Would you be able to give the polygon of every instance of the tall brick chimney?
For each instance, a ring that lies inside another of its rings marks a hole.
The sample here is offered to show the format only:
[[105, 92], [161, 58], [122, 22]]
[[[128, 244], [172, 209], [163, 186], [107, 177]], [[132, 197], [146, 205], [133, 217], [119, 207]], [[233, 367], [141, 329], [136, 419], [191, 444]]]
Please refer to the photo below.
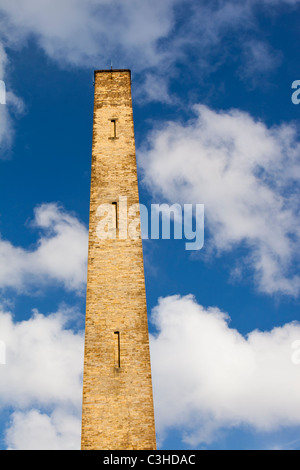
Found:
[[156, 445], [149, 343], [142, 243], [139, 227], [137, 237], [124, 236], [128, 213], [120, 203], [126, 199], [128, 208], [139, 202], [131, 90], [131, 74], [129, 70], [95, 70], [95, 84], [90, 213], [87, 293], [86, 312], [82, 421], [82, 450], [154, 450]]

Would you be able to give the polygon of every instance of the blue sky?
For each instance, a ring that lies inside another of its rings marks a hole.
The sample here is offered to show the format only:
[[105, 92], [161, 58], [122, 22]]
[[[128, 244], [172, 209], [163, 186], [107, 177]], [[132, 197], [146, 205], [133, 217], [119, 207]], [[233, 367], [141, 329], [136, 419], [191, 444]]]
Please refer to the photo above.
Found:
[[159, 0], [51, 0], [0, 0], [0, 79], [6, 84], [6, 104], [0, 104], [0, 340], [6, 345], [6, 364], [0, 364], [0, 449], [80, 449], [81, 395], [93, 106], [93, 73], [95, 69], [131, 68], [140, 199], [148, 208], [153, 203], [205, 204], [205, 245], [199, 252], [186, 252], [183, 240], [143, 240], [158, 448], [163, 449], [300, 449], [299, 303], [300, 289], [299, 256], [300, 248], [299, 203], [300, 149], [299, 124], [300, 106], [292, 103], [292, 82], [300, 80], [299, 51], [299, 0], [221, 1]]

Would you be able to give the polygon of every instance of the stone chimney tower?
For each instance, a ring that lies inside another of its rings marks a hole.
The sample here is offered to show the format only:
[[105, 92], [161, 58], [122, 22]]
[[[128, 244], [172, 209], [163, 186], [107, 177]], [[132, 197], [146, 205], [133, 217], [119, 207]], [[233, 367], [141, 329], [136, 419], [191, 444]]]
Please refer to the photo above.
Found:
[[139, 200], [131, 91], [131, 70], [95, 70], [95, 87], [91, 187], [87, 294], [86, 313], [82, 424], [82, 450], [154, 450], [156, 445], [151, 372], [142, 244], [139, 222], [139, 212], [135, 213], [134, 220], [137, 236], [128, 235], [133, 208], [138, 208]]

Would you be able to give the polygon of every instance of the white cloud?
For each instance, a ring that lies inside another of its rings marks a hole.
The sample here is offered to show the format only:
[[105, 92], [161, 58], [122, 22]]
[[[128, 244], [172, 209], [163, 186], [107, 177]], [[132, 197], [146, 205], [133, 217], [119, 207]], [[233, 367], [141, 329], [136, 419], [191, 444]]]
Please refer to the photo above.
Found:
[[[259, 431], [270, 432], [284, 426], [300, 425], [300, 411], [298, 395], [299, 381], [299, 364], [293, 360], [295, 353], [294, 346], [300, 337], [300, 324], [292, 323], [268, 332], [253, 331], [246, 338], [230, 327], [228, 315], [215, 308], [205, 308], [197, 304], [192, 296], [174, 296], [160, 300], [151, 317], [157, 329], [157, 336], [150, 336], [153, 383], [157, 430], [161, 442], [171, 428], [177, 428], [186, 442], [193, 446], [216, 439], [219, 430], [246, 425]], [[5, 439], [8, 449], [80, 449], [83, 356], [84, 346], [83, 333], [67, 329], [67, 322], [73, 310], [62, 308], [57, 312], [46, 316], [36, 312], [30, 319], [19, 322], [14, 321], [11, 313], [0, 311], [0, 339], [6, 344], [6, 365], [0, 366], [0, 408], [13, 411], [6, 428]]]
[[7, 56], [3, 46], [0, 41], [0, 80], [4, 82], [5, 96], [5, 100], [1, 99], [0, 108], [0, 158], [4, 158], [6, 149], [10, 146], [12, 138], [12, 124], [10, 115], [8, 111], [6, 91], [5, 80], [5, 72], [7, 61]]
[[[169, 89], [170, 81], [178, 76], [177, 64], [188, 68], [192, 65], [193, 73], [202, 76], [222, 65], [225, 59], [240, 56], [245, 62], [244, 67], [237, 70], [240, 76], [256, 85], [261, 82], [264, 75], [280, 65], [280, 51], [274, 51], [260, 34], [256, 16], [258, 10], [263, 7], [272, 8], [288, 3], [291, 7], [298, 5], [297, 0], [227, 1], [212, 2], [184, 0], [114, 0], [26, 0], [0, 0], [0, 38], [5, 48], [21, 49], [33, 38], [45, 53], [49, 57], [64, 67], [74, 66], [100, 68], [109, 68], [112, 62], [114, 68], [132, 68], [139, 78], [135, 82], [135, 98], [143, 103], [152, 100], [174, 105], [177, 101]], [[6, 123], [6, 127], [0, 128], [0, 145], [2, 139], [6, 149], [10, 147], [12, 138], [12, 119], [2, 115], [8, 111], [2, 109], [1, 121]], [[225, 39], [229, 33], [238, 36], [237, 47], [233, 53]], [[4, 51], [0, 51], [0, 78], [3, 65], [1, 61]]]
[[240, 68], [240, 75], [243, 79], [248, 80], [250, 79], [250, 83], [256, 86], [262, 82], [264, 83], [264, 78], [270, 74], [282, 64], [282, 56], [280, 52], [274, 50], [266, 43], [255, 39], [251, 39], [243, 44], [244, 55], [245, 61]]
[[205, 204], [206, 226], [217, 255], [246, 245], [248, 256], [241, 259], [245, 267], [253, 267], [259, 289], [269, 294], [278, 292], [297, 296], [300, 288], [300, 278], [293, 270], [293, 264], [298, 256], [300, 244], [298, 219], [299, 201], [296, 187], [300, 174], [300, 145], [297, 139], [297, 132], [292, 124], [269, 128], [262, 122], [256, 121], [248, 114], [240, 111], [216, 112], [203, 105], [196, 105], [193, 110], [196, 117], [186, 124], [169, 123], [156, 131], [149, 137], [148, 146], [139, 152], [139, 161], [144, 171], [144, 182], [155, 196], [162, 197], [172, 203], [191, 204]]
[[19, 409], [34, 406], [65, 406], [77, 408], [81, 406], [81, 382], [83, 359], [83, 336], [82, 332], [77, 333], [67, 328], [67, 321], [76, 313], [67, 308], [62, 308], [56, 313], [45, 316], [35, 310], [31, 319], [18, 322], [14, 321], [11, 313], [0, 312], [0, 339], [4, 342], [6, 349], [6, 364], [0, 367], [0, 407], [14, 406]]
[[168, 34], [173, 24], [172, 7], [179, 0], [166, 0], [162, 2], [158, 0], [128, 0], [125, 5], [121, 0], [112, 1], [104, 0], [62, 0], [58, 1], [48, 0], [30, 0], [25, 3], [21, 0], [17, 0], [13, 3], [7, 0], [2, 0], [0, 7], [7, 21], [2, 26], [2, 33], [9, 43], [19, 43], [33, 34], [40, 45], [48, 55], [56, 60], [81, 65], [94, 65], [96, 60], [110, 66], [110, 59], [117, 58], [118, 62], [128, 61], [133, 53], [136, 67], [157, 64], [159, 57], [156, 51], [156, 41]]
[[[165, 71], [173, 61], [172, 56], [168, 48], [161, 48], [159, 42], [169, 36], [175, 24], [175, 17], [174, 7], [182, 0], [129, 0], [125, 2], [121, 0], [62, 0], [29, 0], [25, 3], [21, 0], [12, 1], [0, 0], [0, 39], [7, 48], [22, 49], [32, 37], [47, 56], [57, 62], [62, 66], [72, 66], [100, 68], [109, 68], [112, 62], [113, 68], [131, 68], [138, 73], [146, 69], [161, 68]], [[153, 97], [153, 92], [158, 91], [159, 95], [154, 100], [169, 100], [167, 84], [163, 76], [154, 79], [154, 75], [149, 75], [144, 86], [139, 91], [138, 95], [148, 100]], [[162, 91], [157, 85], [158, 80], [162, 85]], [[149, 97], [147, 95], [149, 82], [150, 82]]]
[[0, 240], [0, 288], [13, 288], [23, 292], [32, 288], [37, 289], [46, 283], [59, 283], [67, 289], [80, 291], [85, 288], [86, 280], [88, 236], [88, 230], [76, 217], [54, 204], [43, 204], [35, 209], [35, 216], [32, 226], [42, 232], [34, 250], [27, 250], [21, 247], [15, 247], [8, 241]]
[[152, 319], [158, 331], [157, 336], [151, 336], [151, 352], [156, 420], [159, 439], [163, 440], [168, 431], [175, 428], [180, 432], [184, 440], [192, 446], [212, 442], [216, 439], [220, 430], [246, 426], [257, 431], [268, 432], [276, 431], [282, 427], [300, 425], [299, 386], [299, 367], [292, 362], [292, 345], [300, 336], [300, 325], [296, 323], [287, 324], [267, 332], [253, 331], [246, 338], [229, 326], [230, 317], [216, 308], [205, 308], [198, 304], [192, 296], [181, 297], [173, 296], [160, 300], [152, 315]]
[[9, 61], [2, 42], [0, 42], [0, 80], [4, 82], [4, 90], [5, 100], [2, 95], [3, 90], [1, 90], [0, 111], [0, 159], [5, 159], [8, 155], [8, 151], [10, 148], [13, 140], [14, 130], [13, 115], [20, 115], [24, 110], [24, 104], [21, 98], [20, 98], [12, 91], [7, 87], [6, 74], [7, 66]]
[[80, 450], [80, 442], [81, 438], [80, 434], [81, 426], [80, 419], [59, 409], [54, 411], [50, 416], [42, 413], [38, 410], [34, 409], [26, 412], [16, 412], [12, 414], [10, 427], [6, 430], [5, 440], [8, 450]]
[[4, 48], [2, 43], [0, 43], [0, 80], [4, 80], [5, 76], [5, 72], [7, 63], [7, 55]]
[[6, 365], [0, 365], [0, 410], [13, 410], [5, 432], [5, 441], [9, 449], [22, 450], [32, 450], [80, 449], [82, 386], [84, 335], [82, 331], [76, 332], [68, 328], [68, 322], [79, 315], [75, 308], [61, 307], [57, 312], [47, 316], [35, 311], [29, 319], [18, 322], [14, 321], [13, 316], [10, 312], [0, 311], [0, 339], [5, 346], [6, 358]]
[[13, 131], [11, 117], [8, 111], [7, 105], [1, 105], [0, 103], [0, 159], [5, 159], [7, 155], [7, 151], [10, 147], [12, 142], [13, 135]]
[[[161, 82], [166, 74], [173, 75], [176, 61], [187, 64], [190, 60], [188, 50], [197, 50], [198, 61], [202, 69], [213, 62], [208, 58], [216, 46], [220, 44], [228, 31], [235, 32], [243, 29], [243, 33], [255, 30], [256, 36], [258, 31], [254, 13], [257, 6], [263, 3], [256, 0], [246, 1], [230, 1], [208, 2], [200, 1], [196, 3], [189, 0], [131, 0], [124, 1], [94, 0], [27, 0], [25, 4], [23, 0], [1, 0], [0, 9], [2, 13], [1, 36], [7, 45], [21, 48], [29, 38], [34, 37], [48, 56], [62, 64], [69, 64], [92, 67], [109, 67], [112, 59], [114, 67], [131, 67], [138, 72], [150, 69], [157, 71]], [[291, 5], [299, 3], [295, 0], [265, 0], [262, 5], [270, 5], [286, 3]], [[226, 54], [226, 46], [222, 43], [222, 54]], [[163, 101], [167, 94], [163, 93]], [[268, 48], [266, 45], [264, 57]]]
[[144, 82], [143, 87], [139, 88], [136, 93], [135, 98], [141, 103], [146, 102], [155, 102], [155, 101], [167, 104], [176, 104], [175, 97], [170, 95], [168, 88], [168, 81], [166, 77], [163, 77], [156, 73], [146, 73], [144, 76]]

